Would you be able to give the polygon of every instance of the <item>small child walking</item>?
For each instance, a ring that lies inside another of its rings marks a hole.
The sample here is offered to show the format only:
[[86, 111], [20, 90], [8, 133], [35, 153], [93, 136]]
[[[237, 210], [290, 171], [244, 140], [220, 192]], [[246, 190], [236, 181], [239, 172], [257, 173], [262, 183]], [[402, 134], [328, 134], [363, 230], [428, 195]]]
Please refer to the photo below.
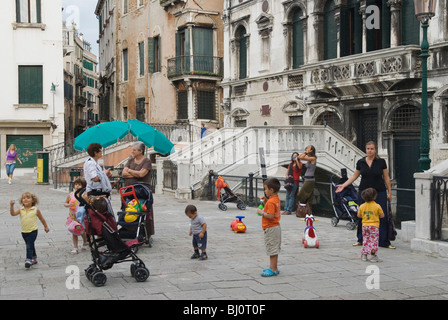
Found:
[[38, 217], [44, 227], [45, 232], [48, 233], [49, 231], [47, 224], [40, 211], [36, 206], [39, 202], [37, 197], [34, 193], [26, 192], [22, 194], [20, 199], [21, 209], [14, 211], [14, 207], [15, 201], [13, 200], [10, 201], [10, 215], [15, 216], [20, 215], [21, 227], [22, 236], [26, 244], [26, 253], [25, 268], [30, 268], [31, 265], [37, 264], [37, 256], [34, 243], [37, 237], [38, 231], [37, 219]]
[[381, 262], [377, 255], [379, 238], [379, 232], [380, 218], [384, 218], [384, 213], [380, 205], [375, 202], [377, 195], [377, 191], [373, 188], [368, 188], [362, 191], [361, 196], [365, 202], [359, 208], [357, 216], [362, 219], [362, 226], [363, 246], [361, 252], [361, 257], [362, 261], [366, 261], [369, 254], [371, 255], [370, 262]]
[[[192, 243], [194, 250], [194, 252], [190, 259], [206, 260], [208, 258], [206, 253], [207, 241], [207, 225], [204, 218], [198, 214], [197, 209], [194, 205], [187, 205], [185, 210], [185, 214], [191, 219], [191, 225], [189, 235], [193, 237]], [[199, 250], [201, 250], [201, 254], [199, 254]]]
[[[79, 223], [83, 224], [82, 221], [77, 220], [77, 214], [79, 207], [79, 202], [74, 195], [76, 191], [82, 188], [86, 188], [86, 183], [84, 179], [78, 177], [73, 183], [73, 187], [74, 191], [69, 194], [66, 199], [64, 206], [69, 208], [69, 218], [74, 221], [78, 221]], [[72, 234], [72, 239], [74, 247], [70, 253], [72, 254], [76, 254], [79, 252], [78, 245], [78, 235]], [[82, 235], [83, 243], [82, 250], [86, 250], [88, 247], [88, 245], [85, 232]]]
[[258, 208], [257, 213], [262, 216], [262, 228], [264, 231], [264, 237], [267, 255], [270, 257], [270, 267], [262, 271], [261, 276], [266, 277], [275, 276], [279, 274], [278, 265], [278, 258], [281, 248], [281, 235], [280, 220], [281, 216], [280, 205], [280, 200], [277, 192], [280, 190], [280, 182], [275, 178], [269, 178], [264, 183], [264, 187], [265, 195], [269, 198], [268, 201], [264, 195], [261, 199], [264, 204], [264, 209]]

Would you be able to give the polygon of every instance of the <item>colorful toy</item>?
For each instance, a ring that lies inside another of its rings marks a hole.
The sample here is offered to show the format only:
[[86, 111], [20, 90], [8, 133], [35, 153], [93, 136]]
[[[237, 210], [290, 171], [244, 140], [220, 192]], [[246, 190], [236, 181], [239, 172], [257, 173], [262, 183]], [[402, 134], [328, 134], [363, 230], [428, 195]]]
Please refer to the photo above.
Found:
[[313, 226], [313, 221], [319, 221], [312, 216], [314, 215], [306, 215], [305, 219], [301, 219], [301, 221], [306, 221], [306, 227], [304, 231], [304, 237], [302, 238], [302, 242], [304, 246], [304, 248], [310, 247], [314, 247], [319, 248], [319, 241], [316, 233], [316, 229]]
[[244, 233], [246, 230], [247, 229], [245, 224], [242, 221], [243, 218], [245, 218], [245, 216], [236, 216], [237, 220], [232, 221], [231, 225], [230, 226], [231, 230], [232, 230], [236, 233]]
[[74, 211], [76, 207], [79, 203], [75, 198], [72, 198], [70, 201], [70, 209]]
[[129, 201], [125, 210], [127, 212], [141, 212], [142, 210], [141, 204], [136, 199], [132, 199], [134, 200]]
[[[264, 209], [263, 204], [260, 204], [258, 208], [261, 209], [263, 209], [263, 207]], [[262, 214], [258, 213], [258, 216], [262, 216]]]
[[124, 221], [127, 223], [131, 223], [136, 221], [138, 217], [138, 215], [137, 214], [127, 213], [126, 213], [124, 217]]

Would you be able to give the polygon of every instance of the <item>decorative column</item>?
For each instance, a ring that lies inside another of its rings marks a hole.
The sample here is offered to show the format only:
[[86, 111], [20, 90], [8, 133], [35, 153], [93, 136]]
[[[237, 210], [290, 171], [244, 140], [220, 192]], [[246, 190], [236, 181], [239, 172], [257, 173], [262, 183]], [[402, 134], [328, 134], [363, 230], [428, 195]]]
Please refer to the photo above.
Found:
[[390, 38], [391, 36], [390, 43], [391, 47], [395, 47], [401, 45], [401, 36], [402, 32], [401, 19], [401, 14], [402, 0], [388, 0], [387, 4], [390, 8], [391, 16], [390, 22], [391, 20], [391, 28], [390, 33], [391, 31]]

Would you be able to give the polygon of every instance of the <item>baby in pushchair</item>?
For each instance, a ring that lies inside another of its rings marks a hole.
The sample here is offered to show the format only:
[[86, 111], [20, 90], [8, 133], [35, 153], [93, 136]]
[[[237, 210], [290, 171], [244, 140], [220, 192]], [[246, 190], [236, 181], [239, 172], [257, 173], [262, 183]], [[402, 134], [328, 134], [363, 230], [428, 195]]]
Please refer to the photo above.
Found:
[[336, 184], [333, 181], [333, 177], [336, 175], [332, 175], [330, 181], [330, 188], [332, 204], [334, 211], [335, 217], [332, 217], [331, 222], [332, 226], [336, 227], [340, 219], [345, 219], [350, 221], [346, 225], [347, 230], [353, 230], [357, 227], [358, 219], [357, 214], [359, 206], [356, 202], [357, 197], [357, 193], [355, 187], [351, 184], [338, 193], [336, 192], [337, 186], [342, 184], [348, 179], [346, 169], [341, 169], [342, 178], [339, 179]]
[[149, 272], [144, 263], [130, 248], [136, 244], [132, 241], [124, 242], [118, 234], [116, 221], [108, 199], [104, 197], [93, 197], [87, 200], [81, 195], [85, 191], [85, 187], [74, 192], [76, 199], [86, 207], [86, 214], [84, 221], [86, 234], [92, 257], [93, 263], [85, 271], [87, 278], [97, 287], [102, 286], [106, 283], [107, 277], [103, 271], [111, 268], [114, 264], [129, 261], [133, 262], [130, 269], [132, 276], [139, 282], [145, 281], [149, 276]]

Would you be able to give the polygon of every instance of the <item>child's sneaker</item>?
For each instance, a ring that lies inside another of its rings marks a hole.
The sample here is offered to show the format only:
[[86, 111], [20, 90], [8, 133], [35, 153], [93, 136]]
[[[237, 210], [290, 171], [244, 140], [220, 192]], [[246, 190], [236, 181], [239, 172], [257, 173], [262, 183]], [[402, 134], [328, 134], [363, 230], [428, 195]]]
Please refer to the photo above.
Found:
[[202, 252], [199, 258], [199, 260], [206, 260], [208, 258], [206, 253], [204, 252]]
[[25, 264], [25, 268], [28, 268], [26, 269], [30, 268], [30, 267], [32, 264], [32, 260], [28, 259], [26, 259]]
[[370, 260], [370, 262], [374, 262], [375, 263], [380, 262], [383, 260], [381, 259], [376, 255], [373, 255]]
[[362, 254], [361, 257], [362, 262], [363, 261], [367, 261], [367, 254]]
[[198, 259], [200, 256], [198, 252], [195, 252], [191, 257], [191, 259]]

